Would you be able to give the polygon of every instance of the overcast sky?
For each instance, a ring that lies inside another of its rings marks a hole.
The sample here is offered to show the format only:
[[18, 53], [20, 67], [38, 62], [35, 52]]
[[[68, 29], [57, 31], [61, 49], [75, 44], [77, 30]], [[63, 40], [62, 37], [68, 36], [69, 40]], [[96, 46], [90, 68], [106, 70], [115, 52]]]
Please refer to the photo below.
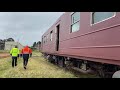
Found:
[[0, 39], [10, 38], [14, 38], [15, 42], [16, 41], [20, 40], [18, 41], [23, 45], [30, 45], [30, 47], [33, 43], [33, 42], [37, 41], [41, 41], [41, 37], [44, 32], [49, 28], [50, 28], [51, 25], [55, 23], [54, 22], [64, 13], [62, 12], [0, 12]]

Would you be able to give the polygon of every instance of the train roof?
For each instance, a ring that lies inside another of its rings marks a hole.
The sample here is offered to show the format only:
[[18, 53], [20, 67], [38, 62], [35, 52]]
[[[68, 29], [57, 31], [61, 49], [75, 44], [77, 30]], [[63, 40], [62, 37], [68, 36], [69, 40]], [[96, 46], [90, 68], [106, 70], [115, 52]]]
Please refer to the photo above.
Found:
[[56, 21], [53, 25], [49, 27], [47, 31], [43, 34], [42, 37], [46, 34], [48, 33], [46, 32], [48, 32], [52, 29], [51, 28], [55, 27], [53, 26], [55, 25], [59, 22], [66, 12], [62, 14]]

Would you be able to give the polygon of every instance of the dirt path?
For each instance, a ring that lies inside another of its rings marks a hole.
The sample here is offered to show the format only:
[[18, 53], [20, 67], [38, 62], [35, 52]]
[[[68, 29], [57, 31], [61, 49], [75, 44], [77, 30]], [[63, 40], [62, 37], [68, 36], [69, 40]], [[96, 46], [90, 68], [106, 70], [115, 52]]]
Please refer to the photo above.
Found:
[[11, 55], [8, 53], [0, 53], [0, 58], [10, 57], [9, 56]]

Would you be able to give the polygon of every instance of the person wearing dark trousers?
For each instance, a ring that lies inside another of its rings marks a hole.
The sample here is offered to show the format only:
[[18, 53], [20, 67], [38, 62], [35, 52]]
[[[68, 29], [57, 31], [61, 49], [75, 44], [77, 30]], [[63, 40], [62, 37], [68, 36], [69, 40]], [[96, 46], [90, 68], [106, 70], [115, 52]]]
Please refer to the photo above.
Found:
[[26, 69], [28, 62], [28, 61], [32, 54], [32, 50], [27, 46], [26, 46], [22, 49], [21, 53], [23, 58], [23, 65], [24, 69]]
[[19, 56], [19, 50], [16, 45], [14, 49], [13, 47], [10, 52], [10, 54], [12, 57], [12, 67], [17, 66], [17, 59]]
[[23, 57], [23, 62], [24, 68], [25, 70], [28, 63], [29, 55], [30, 54], [24, 54]]
[[12, 57], [12, 67], [17, 66], [17, 57]]

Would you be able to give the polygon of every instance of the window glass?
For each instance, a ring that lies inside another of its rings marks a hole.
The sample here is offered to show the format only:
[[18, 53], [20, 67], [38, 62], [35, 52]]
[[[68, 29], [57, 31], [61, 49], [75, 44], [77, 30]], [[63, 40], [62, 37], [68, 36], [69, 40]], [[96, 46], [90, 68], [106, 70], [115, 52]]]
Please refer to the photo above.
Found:
[[111, 17], [114, 16], [114, 12], [93, 12], [93, 24], [101, 21]]
[[80, 12], [74, 12], [76, 13], [72, 14], [72, 24], [73, 24], [80, 20]]
[[51, 30], [50, 35], [50, 41], [52, 41], [52, 38], [53, 34], [52, 36], [53, 32]]
[[80, 27], [79, 22], [78, 22], [72, 25], [72, 32], [78, 31], [79, 29], [79, 25]]
[[44, 44], [45, 42], [45, 35], [44, 37]]
[[71, 32], [73, 32], [78, 31], [80, 27], [80, 22], [79, 24], [80, 20], [80, 12], [74, 12], [71, 17], [72, 21], [71, 19], [72, 24], [71, 27]]

